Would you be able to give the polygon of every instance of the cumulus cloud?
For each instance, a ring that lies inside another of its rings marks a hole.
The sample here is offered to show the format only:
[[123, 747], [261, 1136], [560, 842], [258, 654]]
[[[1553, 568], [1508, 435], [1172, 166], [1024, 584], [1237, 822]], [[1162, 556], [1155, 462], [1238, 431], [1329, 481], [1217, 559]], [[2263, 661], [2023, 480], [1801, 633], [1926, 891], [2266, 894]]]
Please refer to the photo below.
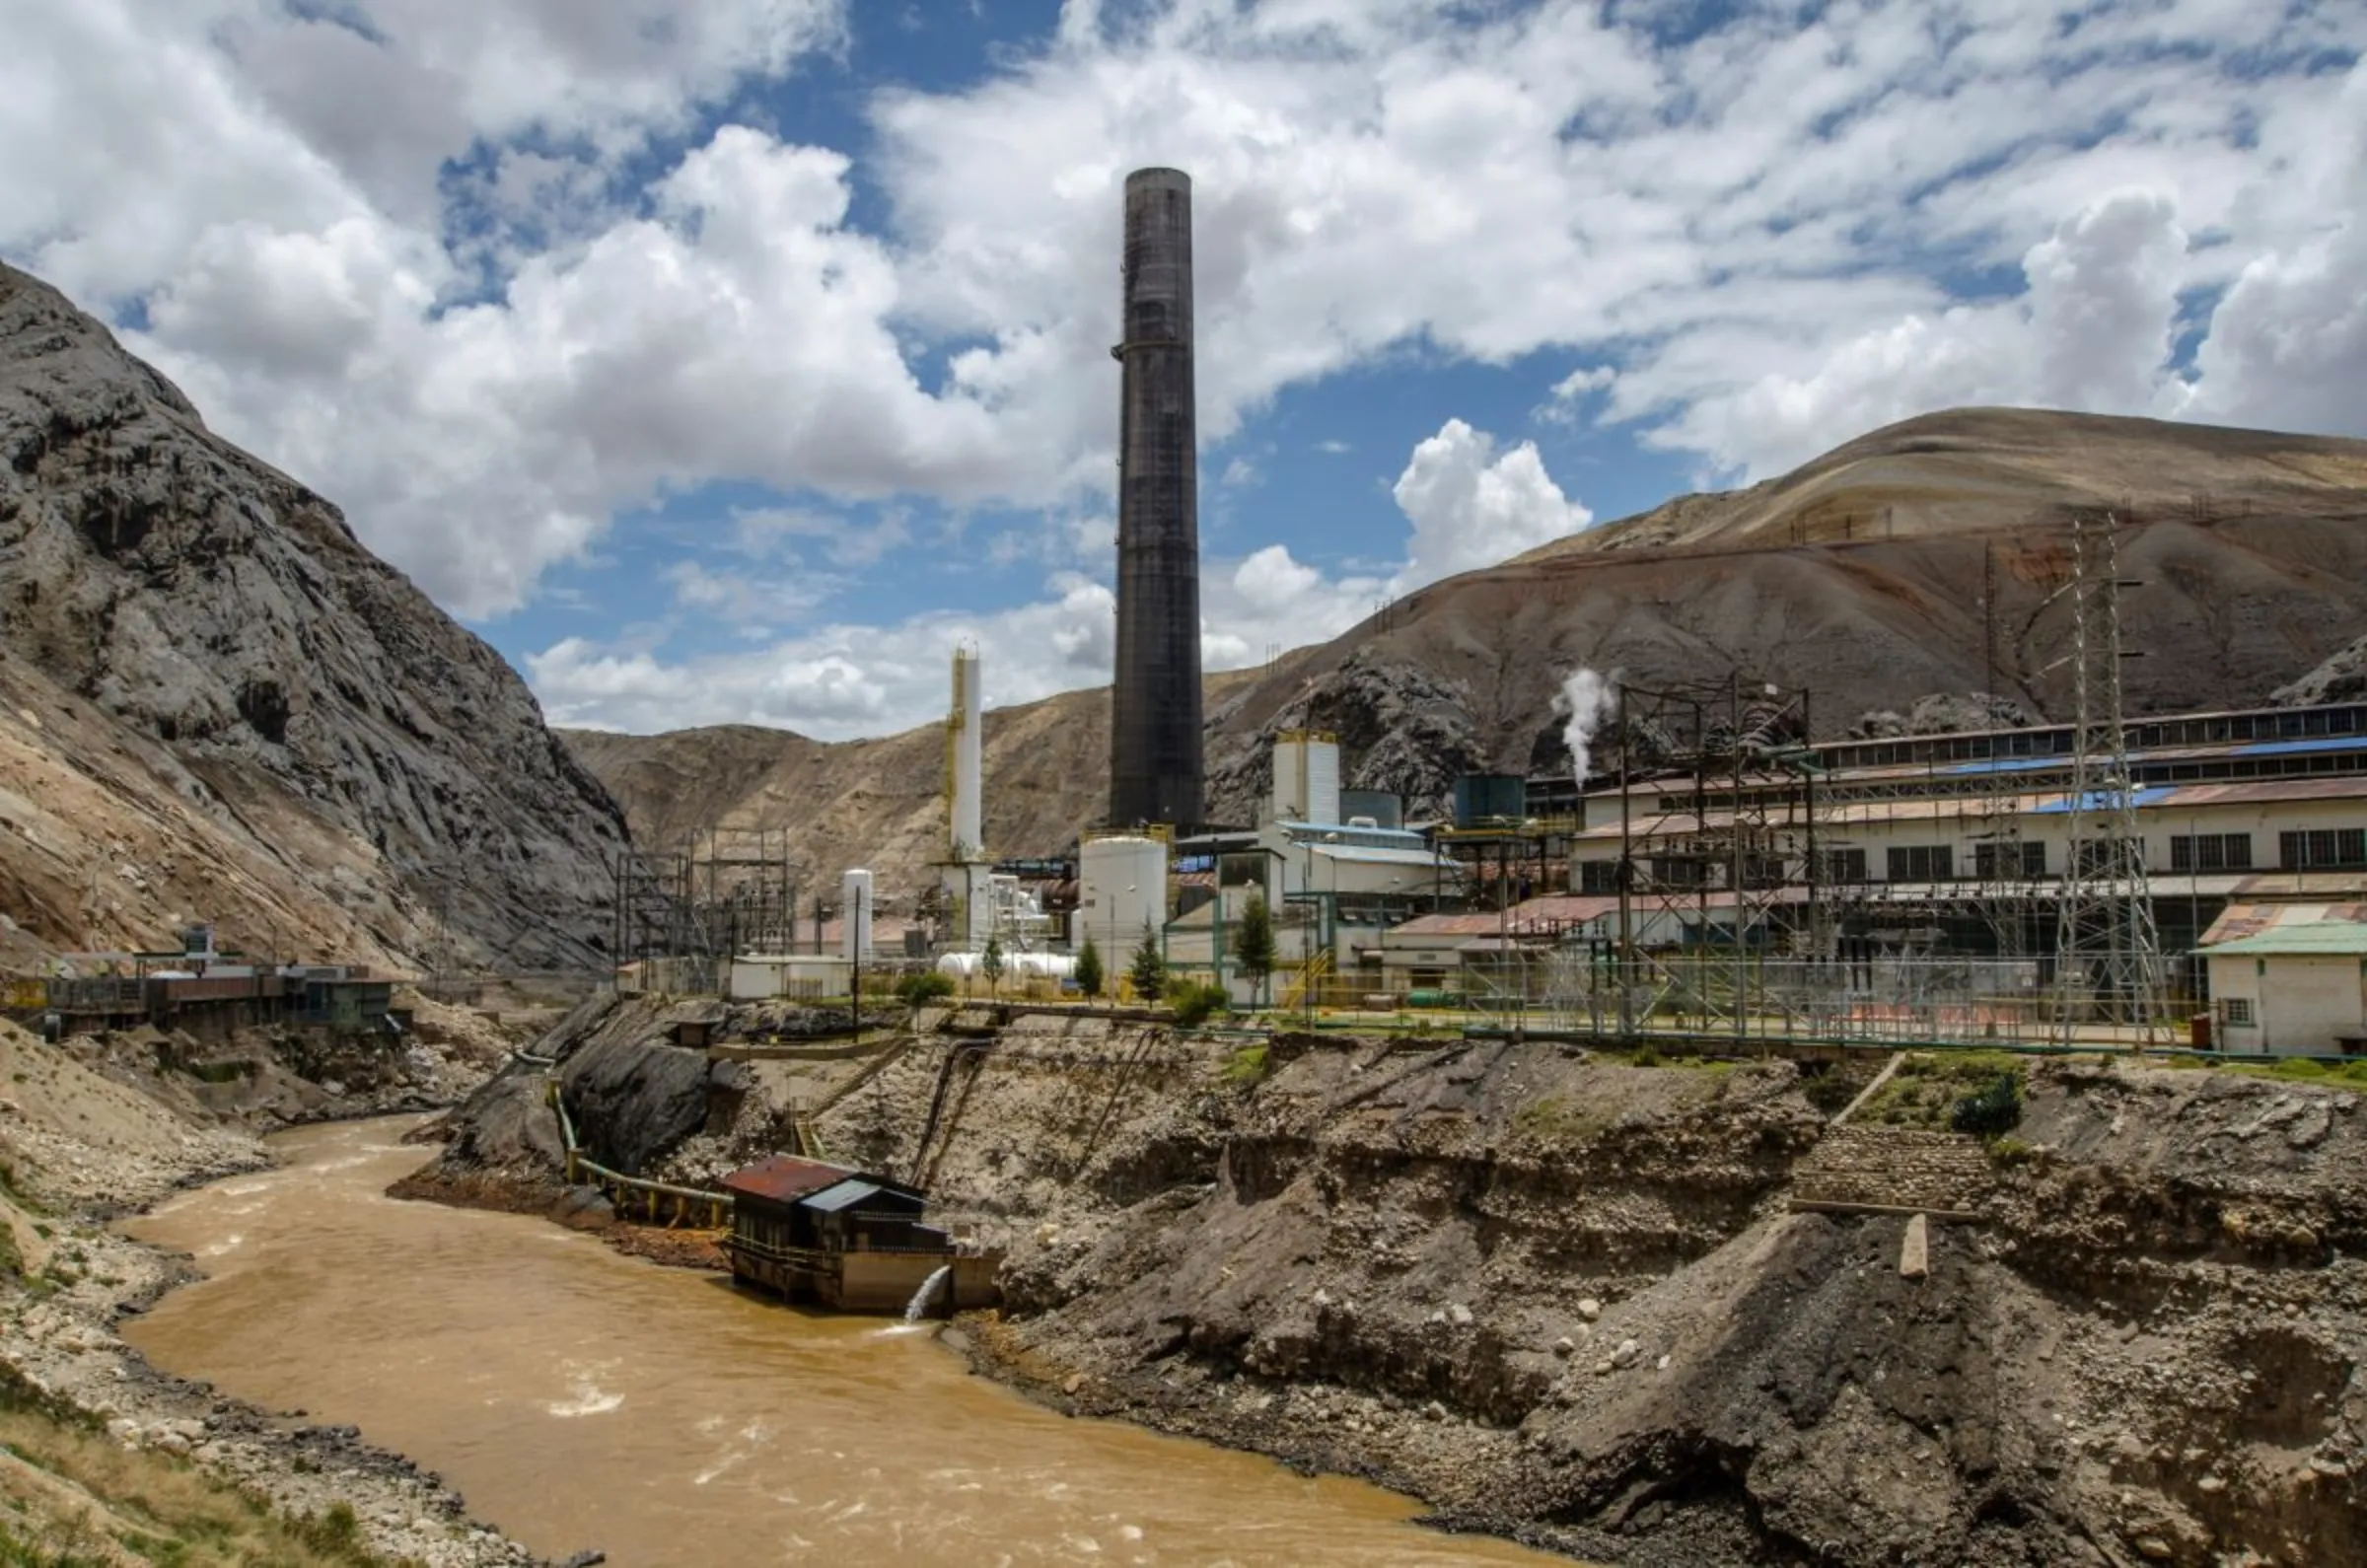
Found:
[[[1954, 405], [2013, 403], [2122, 413], [2152, 412], [2184, 393], [2168, 363], [2188, 244], [2169, 192], [2127, 189], [2105, 195], [2028, 250], [2021, 263], [2027, 286], [2019, 298], [1913, 315], [1801, 354], [1806, 371], [1771, 371], [1742, 386], [1698, 393], [1653, 438], [1666, 445], [1701, 452], [1753, 478], [1787, 469], [1834, 444], [1834, 432], [1860, 432], [1925, 411]], [[1645, 403], [1669, 390], [1647, 371], [1614, 393]]]
[[[947, 91], [864, 87], [862, 158], [722, 119], [842, 49], [853, 13], [838, 0], [350, 0], [303, 7], [276, 0], [2, 0], [0, 249], [117, 317], [226, 432], [345, 503], [362, 537], [466, 615], [516, 606], [632, 507], [730, 480], [778, 493], [785, 512], [893, 498], [1042, 509], [1047, 524], [986, 544], [989, 558], [1071, 568], [1107, 546], [1119, 178], [1138, 163], [1179, 163], [1196, 176], [1201, 428], [1213, 448], [1299, 387], [1352, 367], [1403, 362], [1554, 363], [1549, 414], [1622, 424], [1721, 475], [1766, 473], [1886, 420], [1958, 401], [2048, 403], [2360, 433], [2367, 365], [2366, 9], [2188, 3], [1895, 3], [1740, 5], [1686, 33], [1692, 8], [1201, 0], [1064, 7], [1057, 32]], [[1256, 658], [1275, 634], [1321, 636], [1365, 602], [1584, 526], [1534, 451], [1449, 421], [1397, 480], [1413, 535], [1394, 579], [1328, 578], [1316, 540], [1289, 537], [1209, 573], [1211, 657]], [[728, 706], [828, 729], [916, 711], [881, 628], [821, 627], [721, 670]], [[664, 712], [675, 672], [646, 653], [562, 644], [536, 666], [555, 704], [584, 717]], [[1043, 641], [1013, 668], [1100, 679], [1107, 639], [1064, 581], [1008, 614]], [[935, 539], [891, 527], [825, 551], [834, 569], [885, 569]], [[738, 521], [743, 543], [804, 535]]]
[[640, 732], [726, 723], [776, 724], [825, 741], [886, 733], [925, 721], [946, 707], [946, 659], [957, 642], [974, 643], [986, 658], [989, 702], [997, 706], [1020, 703], [1107, 679], [1114, 637], [1112, 594], [1101, 584], [1064, 572], [1047, 581], [1043, 599], [987, 615], [924, 612], [889, 626], [839, 624], [804, 631], [747, 651], [669, 661], [645, 649], [607, 646], [588, 638], [567, 638], [528, 659], [528, 674], [552, 723]]
[[1525, 442], [1499, 453], [1493, 438], [1459, 419], [1449, 419], [1437, 435], [1418, 443], [1392, 493], [1412, 526], [1408, 559], [1392, 586], [1400, 593], [1449, 575], [1488, 565], [1586, 528], [1594, 519], [1588, 507], [1569, 500], [1546, 471], [1535, 442]]
[[[578, 253], [538, 259], [518, 272], [502, 303], [430, 309], [450, 274], [438, 254], [387, 224], [356, 218], [318, 236], [230, 233], [156, 293], [140, 347], [179, 380], [226, 433], [255, 447], [351, 507], [364, 537], [463, 614], [486, 615], [523, 603], [540, 570], [579, 551], [615, 511], [661, 490], [727, 476], [858, 498], [921, 491], [957, 498], [988, 493], [1010, 464], [985, 408], [961, 392], [939, 397], [919, 387], [891, 325], [897, 279], [884, 247], [843, 227], [848, 197], [844, 157], [727, 125], [657, 186], [653, 214], [612, 227]], [[298, 377], [316, 380], [312, 396], [288, 395]]]

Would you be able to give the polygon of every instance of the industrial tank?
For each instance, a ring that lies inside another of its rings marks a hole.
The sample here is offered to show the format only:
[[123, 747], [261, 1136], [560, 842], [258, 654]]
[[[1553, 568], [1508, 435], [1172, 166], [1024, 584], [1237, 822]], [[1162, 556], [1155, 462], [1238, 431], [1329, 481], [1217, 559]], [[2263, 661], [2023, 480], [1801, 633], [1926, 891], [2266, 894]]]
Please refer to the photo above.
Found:
[[1101, 950], [1106, 964], [1121, 964], [1140, 940], [1146, 921], [1155, 931], [1165, 923], [1168, 845], [1161, 839], [1128, 834], [1087, 839], [1080, 849], [1080, 895], [1076, 918], [1076, 945], [1080, 948], [1089, 935]]
[[1403, 825], [1402, 797], [1393, 792], [1374, 790], [1342, 790], [1340, 797], [1340, 808], [1344, 820], [1352, 824], [1360, 818], [1369, 818], [1378, 828], [1400, 829]]

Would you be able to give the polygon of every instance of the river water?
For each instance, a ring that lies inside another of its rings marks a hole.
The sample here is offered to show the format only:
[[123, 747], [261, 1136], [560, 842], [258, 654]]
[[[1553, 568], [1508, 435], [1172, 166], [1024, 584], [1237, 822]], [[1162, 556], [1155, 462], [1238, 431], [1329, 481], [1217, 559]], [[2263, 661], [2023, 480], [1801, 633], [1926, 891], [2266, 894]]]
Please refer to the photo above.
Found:
[[304, 1129], [274, 1140], [284, 1168], [186, 1192], [128, 1227], [139, 1238], [195, 1254], [209, 1278], [173, 1294], [127, 1328], [154, 1364], [269, 1408], [299, 1407], [442, 1473], [480, 1517], [548, 1556], [597, 1546], [616, 1565], [918, 1564], [1190, 1564], [1422, 1565], [1560, 1562], [1503, 1542], [1438, 1534], [1410, 1525], [1414, 1502], [1356, 1481], [1303, 1478], [1269, 1461], [1114, 1423], [1061, 1418], [972, 1375], [926, 1330], [800, 1312], [738, 1292], [718, 1276], [658, 1267], [538, 1220], [387, 1199], [383, 1189], [428, 1156], [397, 1141], [416, 1122], [405, 1118]]

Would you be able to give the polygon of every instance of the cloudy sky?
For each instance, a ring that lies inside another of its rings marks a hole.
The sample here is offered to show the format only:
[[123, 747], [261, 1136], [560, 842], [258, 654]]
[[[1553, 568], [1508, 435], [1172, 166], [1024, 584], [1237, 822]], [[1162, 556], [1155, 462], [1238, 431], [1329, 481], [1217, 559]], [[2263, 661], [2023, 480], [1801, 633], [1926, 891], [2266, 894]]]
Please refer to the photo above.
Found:
[[341, 502], [362, 537], [506, 653], [558, 721], [639, 730], [744, 720], [833, 738], [892, 731], [940, 711], [955, 639], [980, 641], [997, 703], [1108, 678], [1120, 183], [1131, 167], [1169, 163], [1195, 177], [1206, 652], [1219, 668], [1336, 634], [1396, 594], [1691, 488], [1767, 476], [1879, 423], [1955, 403], [2029, 403], [2367, 435], [2367, 5], [2354, 0], [0, 0], [0, 253], [63, 287], [185, 387], [217, 428]]

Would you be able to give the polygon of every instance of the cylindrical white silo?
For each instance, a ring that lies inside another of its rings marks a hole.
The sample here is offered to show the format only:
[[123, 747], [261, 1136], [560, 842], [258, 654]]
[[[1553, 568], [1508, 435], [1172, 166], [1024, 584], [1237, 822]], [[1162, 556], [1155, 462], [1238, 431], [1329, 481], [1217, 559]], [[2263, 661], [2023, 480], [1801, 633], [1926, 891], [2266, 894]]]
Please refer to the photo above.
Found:
[[1322, 825], [1340, 822], [1340, 775], [1338, 743], [1329, 735], [1309, 736], [1305, 750], [1308, 820]]
[[954, 654], [952, 702], [949, 718], [949, 860], [967, 862], [983, 858], [982, 818], [982, 668], [977, 652], [958, 648]]
[[1139, 943], [1146, 921], [1155, 934], [1165, 921], [1168, 845], [1160, 839], [1132, 834], [1088, 839], [1081, 845], [1077, 947], [1090, 935], [1102, 953], [1106, 969], [1116, 973]]
[[872, 935], [875, 904], [874, 897], [873, 874], [867, 869], [850, 869], [843, 873], [841, 914], [841, 956], [851, 961], [869, 959], [872, 955]]
[[1271, 814], [1279, 820], [1332, 825], [1339, 820], [1340, 772], [1337, 739], [1329, 734], [1288, 730], [1277, 736], [1272, 748]]

